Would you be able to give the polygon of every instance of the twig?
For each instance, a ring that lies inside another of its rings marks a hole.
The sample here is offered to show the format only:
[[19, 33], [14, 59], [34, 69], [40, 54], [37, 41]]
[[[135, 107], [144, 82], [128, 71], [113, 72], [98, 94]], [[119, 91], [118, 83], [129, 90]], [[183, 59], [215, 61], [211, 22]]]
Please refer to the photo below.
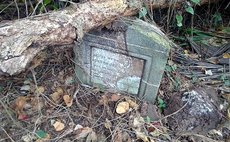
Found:
[[12, 142], [15, 142], [12, 138], [5, 130], [2, 126], [1, 128], [5, 133]]
[[12, 2], [0, 11], [0, 14], [6, 9], [14, 3], [15, 2]]
[[188, 103], [188, 100], [180, 109], [174, 112], [173, 113], [166, 116], [158, 120], [159, 121], [160, 121], [169, 117], [171, 117], [171, 116], [176, 114], [180, 111], [185, 108]]
[[36, 5], [31, 15], [32, 17], [34, 15], [39, 5], [40, 4], [44, 1], [43, 0], [39, 0], [39, 1]]
[[18, 18], [19, 20], [20, 18], [20, 13], [19, 8], [17, 2], [17, 0], [14, 0], [15, 5], [17, 10]]
[[28, 9], [27, 0], [24, 0], [26, 12], [25, 10], [26, 13], [26, 16], [28, 16]]
[[39, 102], [40, 98], [39, 100], [39, 96], [40, 94], [38, 90], [37, 81], [35, 76], [35, 72], [33, 68], [32, 67], [31, 71], [35, 85], [35, 87], [37, 91], [35, 91], [39, 93], [36, 93], [36, 97], [38, 102], [38, 109], [40, 116], [42, 116], [41, 107], [41, 106]]

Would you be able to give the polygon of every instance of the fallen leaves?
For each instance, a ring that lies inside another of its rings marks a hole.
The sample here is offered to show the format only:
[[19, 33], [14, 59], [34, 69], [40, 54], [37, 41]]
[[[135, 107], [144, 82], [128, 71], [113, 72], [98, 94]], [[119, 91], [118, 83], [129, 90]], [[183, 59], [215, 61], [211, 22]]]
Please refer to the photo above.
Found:
[[227, 110], [227, 117], [230, 121], [230, 106]]
[[68, 107], [72, 106], [73, 102], [73, 98], [72, 97], [68, 95], [64, 95], [63, 98], [66, 105]]
[[32, 113], [31, 111], [35, 110], [40, 109], [44, 106], [43, 101], [42, 103], [41, 98], [39, 98], [31, 96], [19, 96], [15, 101], [13, 105], [12, 106], [12, 107], [15, 111], [19, 120], [26, 120], [30, 117], [27, 115]]
[[55, 89], [55, 92], [50, 95], [50, 96], [54, 102], [54, 103], [59, 104], [63, 95], [64, 92], [62, 88], [59, 87]]
[[127, 102], [121, 102], [119, 103], [118, 104], [116, 110], [117, 113], [120, 114], [126, 113], [129, 109], [129, 103]]
[[[115, 141], [119, 142], [125, 141], [130, 142], [137, 139], [148, 142], [152, 142], [151, 137], [153, 133], [159, 133], [155, 129], [150, 133], [148, 128], [144, 119], [138, 115], [138, 111], [139, 106], [136, 100], [130, 97], [121, 95], [117, 93], [105, 93], [100, 96], [96, 96], [97, 100], [93, 104], [88, 97], [82, 98], [77, 95], [72, 95], [71, 91], [68, 91], [69, 88], [59, 87], [52, 87], [53, 92], [48, 97], [54, 102], [49, 104], [54, 105], [58, 110], [61, 105], [66, 106], [64, 110], [76, 108], [82, 112], [86, 115], [88, 120], [93, 121], [93, 123], [97, 123], [97, 119], [98, 119], [104, 129], [108, 131], [113, 133], [110, 137]], [[53, 134], [71, 134], [75, 140], [83, 140], [87, 142], [95, 142], [99, 139], [107, 140], [107, 135], [101, 135], [95, 132], [95, 127], [92, 128], [86, 126], [90, 125], [83, 126], [86, 121], [84, 119], [82, 123], [77, 125], [73, 123], [73, 127], [71, 127], [66, 123], [69, 116], [68, 117], [60, 115], [57, 119], [52, 119], [50, 125], [53, 129]], [[37, 97], [25, 96], [21, 96], [16, 99], [15, 104], [15, 109], [18, 111], [17, 115], [19, 120], [27, 120], [31, 116], [24, 112], [27, 109], [33, 109], [34, 106], [38, 107], [40, 105]], [[49, 141], [52, 136], [43, 130], [39, 130], [34, 133], [35, 137], [27, 135], [23, 137], [25, 141], [33, 141], [40, 142]], [[40, 94], [44, 95], [48, 93], [45, 87], [41, 86], [33, 87], [31, 91], [38, 95]], [[121, 122], [125, 125], [125, 129], [131, 129], [135, 135], [130, 134], [130, 132], [125, 132], [119, 125], [115, 127], [113, 126]], [[127, 124], [130, 122], [128, 121], [123, 122], [121, 121], [126, 119], [132, 119], [132, 124]], [[51, 114], [58, 115], [58, 113], [52, 113], [55, 111], [47, 111], [49, 116]], [[95, 116], [100, 116], [101, 115], [102, 117], [95, 119]], [[97, 108], [91, 109], [95, 104]], [[120, 115], [126, 113], [131, 115]], [[90, 102], [90, 105], [86, 103], [87, 101]], [[91, 110], [90, 114], [86, 111]], [[48, 99], [46, 105], [49, 105]], [[62, 109], [59, 113], [63, 113]], [[71, 113], [69, 117], [73, 117]]]
[[119, 94], [112, 94], [110, 100], [111, 101], [115, 102], [119, 100], [121, 97], [121, 95]]
[[19, 113], [23, 112], [24, 107], [27, 105], [28, 105], [27, 102], [29, 99], [29, 98], [24, 96], [20, 96], [16, 99], [14, 107], [17, 113]]
[[131, 109], [130, 108], [137, 110], [137, 109], [139, 106], [139, 105], [135, 103], [135, 102], [130, 99], [126, 100], [128, 101], [124, 101], [119, 103], [118, 104], [116, 108], [116, 112], [119, 114], [122, 114], [127, 112]]
[[97, 136], [95, 132], [94, 132], [92, 128], [86, 127], [81, 128], [77, 129], [75, 137], [77, 140], [84, 138], [86, 138], [86, 142], [96, 142], [97, 140]]
[[128, 99], [127, 102], [128, 102], [130, 107], [136, 110], [138, 109], [139, 105], [135, 102], [130, 99]]
[[105, 128], [109, 129], [109, 131], [112, 126], [112, 124], [106, 117], [106, 120], [104, 124]]
[[62, 122], [58, 120], [56, 121], [52, 124], [56, 132], [57, 130], [58, 132], [63, 130], [65, 127], [64, 123], [62, 123]]
[[40, 94], [44, 93], [45, 89], [43, 86], [38, 86], [35, 91], [36, 94]]

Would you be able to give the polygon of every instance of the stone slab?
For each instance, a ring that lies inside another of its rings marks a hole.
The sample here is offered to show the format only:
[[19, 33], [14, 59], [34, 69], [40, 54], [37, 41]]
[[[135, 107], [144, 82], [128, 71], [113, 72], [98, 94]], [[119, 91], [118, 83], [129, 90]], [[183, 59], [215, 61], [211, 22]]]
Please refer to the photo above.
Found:
[[79, 82], [104, 89], [108, 89], [114, 91], [123, 92], [134, 95], [149, 101], [154, 102], [165, 66], [171, 45], [171, 43], [163, 33], [156, 27], [140, 20], [118, 20], [111, 24], [109, 28], [103, 28], [99, 30], [91, 31], [84, 36], [82, 42], [76, 44], [75, 49], [74, 47], [76, 58], [76, 75]]

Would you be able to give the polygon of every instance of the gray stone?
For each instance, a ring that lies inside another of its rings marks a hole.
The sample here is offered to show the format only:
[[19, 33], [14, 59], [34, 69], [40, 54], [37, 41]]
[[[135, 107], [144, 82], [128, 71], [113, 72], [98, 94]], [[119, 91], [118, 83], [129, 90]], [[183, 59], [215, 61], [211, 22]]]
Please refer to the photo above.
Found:
[[114, 91], [125, 92], [139, 97], [149, 101], [154, 102], [165, 66], [171, 45], [171, 43], [163, 33], [156, 27], [140, 20], [119, 20], [112, 23], [109, 27], [98, 30], [91, 31], [84, 36], [82, 42], [76, 44], [75, 48], [76, 62], [76, 74], [79, 82], [93, 86], [97, 86], [103, 89], [109, 89]]
[[180, 133], [181, 132], [191, 132], [196, 133], [205, 134], [210, 130], [216, 128], [217, 126], [220, 122], [222, 117], [220, 113], [218, 108], [220, 103], [220, 101], [217, 96], [218, 93], [213, 89], [205, 86], [203, 87], [195, 88], [194, 90], [180, 94], [179, 93], [172, 95], [170, 95], [169, 100], [170, 100], [167, 104], [167, 106], [164, 112], [167, 115], [171, 115], [168, 119], [168, 124], [172, 130]]

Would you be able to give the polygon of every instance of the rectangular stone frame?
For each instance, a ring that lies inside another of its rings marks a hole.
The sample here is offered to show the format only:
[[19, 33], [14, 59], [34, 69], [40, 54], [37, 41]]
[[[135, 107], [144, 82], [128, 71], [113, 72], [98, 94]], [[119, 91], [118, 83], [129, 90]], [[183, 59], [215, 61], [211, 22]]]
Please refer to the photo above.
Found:
[[[114, 47], [110, 45], [115, 43], [114, 39], [110, 39], [105, 37], [100, 37], [93, 34], [88, 33], [83, 39], [84, 41], [88, 41], [86, 46], [86, 42], [80, 43], [85, 45], [78, 45], [75, 47], [76, 59], [81, 59], [85, 56], [90, 57], [88, 52], [92, 46], [97, 47], [114, 52], [118, 52], [126, 55], [142, 59], [146, 60], [145, 61], [144, 69], [141, 82], [140, 84], [140, 88], [138, 96], [139, 98], [147, 100], [153, 102], [155, 101], [156, 96], [164, 70], [165, 65], [167, 61], [168, 54], [170, 47], [169, 42], [167, 45], [168, 39], [163, 35], [153, 33], [152, 35], [153, 29], [147, 27], [145, 30], [139, 29], [138, 30], [138, 26], [134, 25], [134, 26], [129, 27], [125, 33], [126, 42], [122, 44], [126, 46], [126, 50], [119, 49]], [[90, 81], [90, 76], [86, 74], [83, 68], [84, 64], [83, 61], [77, 60], [78, 63], [82, 63], [76, 68], [76, 74], [81, 74], [81, 76], [77, 76], [80, 81], [85, 81], [81, 83], [93, 85]], [[105, 45], [101, 45], [104, 38], [112, 41]], [[164, 43], [153, 41], [155, 39], [163, 42]], [[80, 47], [84, 47], [84, 49], [80, 49]], [[158, 37], [163, 39], [157, 39]], [[163, 47], [162, 44], [166, 44]], [[89, 61], [91, 59], [86, 59]], [[155, 36], [154, 39], [152, 36]]]

